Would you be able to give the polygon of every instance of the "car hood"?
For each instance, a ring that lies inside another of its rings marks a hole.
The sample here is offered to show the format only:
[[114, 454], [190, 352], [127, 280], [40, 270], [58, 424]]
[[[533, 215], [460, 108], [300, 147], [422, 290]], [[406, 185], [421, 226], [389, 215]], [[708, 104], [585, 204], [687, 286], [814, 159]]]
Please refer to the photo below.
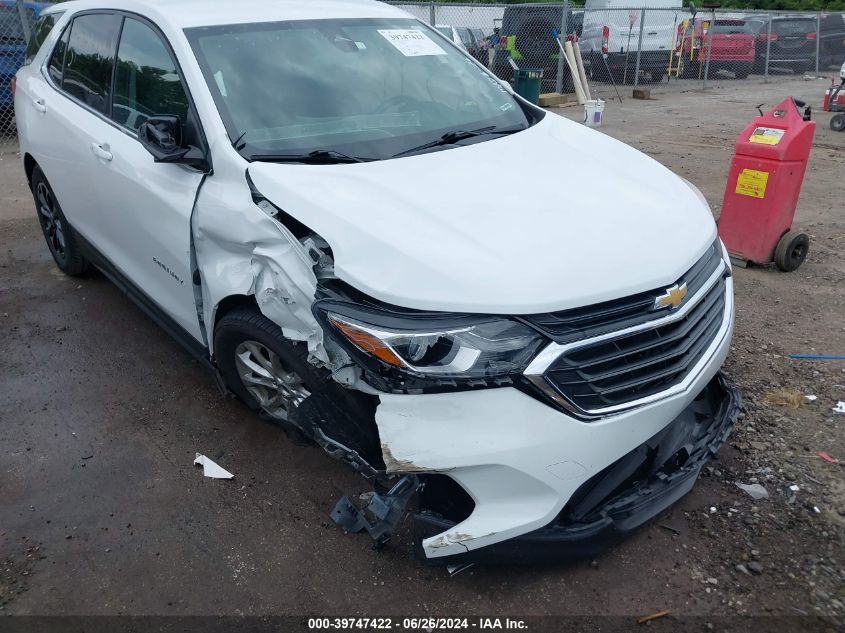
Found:
[[390, 160], [357, 164], [321, 165], [251, 163], [248, 170], [253, 183], [267, 199], [323, 237], [332, 248], [337, 277], [378, 300], [402, 307], [429, 310], [508, 314], [529, 314], [587, 305], [669, 285], [693, 265], [715, 238], [715, 225], [707, 204], [684, 181], [651, 158], [605, 135], [549, 113], [538, 124], [523, 132], [466, 146]]

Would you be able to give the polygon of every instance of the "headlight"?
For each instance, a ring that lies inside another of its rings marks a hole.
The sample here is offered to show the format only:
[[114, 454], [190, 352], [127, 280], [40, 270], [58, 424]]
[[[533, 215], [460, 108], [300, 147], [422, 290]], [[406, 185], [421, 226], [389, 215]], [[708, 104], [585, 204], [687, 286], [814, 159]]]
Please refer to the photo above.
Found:
[[469, 383], [481, 386], [522, 372], [545, 341], [544, 337], [524, 324], [506, 318], [385, 311], [335, 301], [320, 301], [315, 304], [315, 312], [322, 323], [326, 325], [350, 355], [358, 361], [383, 388], [386, 381], [391, 389], [408, 389], [417, 386]]

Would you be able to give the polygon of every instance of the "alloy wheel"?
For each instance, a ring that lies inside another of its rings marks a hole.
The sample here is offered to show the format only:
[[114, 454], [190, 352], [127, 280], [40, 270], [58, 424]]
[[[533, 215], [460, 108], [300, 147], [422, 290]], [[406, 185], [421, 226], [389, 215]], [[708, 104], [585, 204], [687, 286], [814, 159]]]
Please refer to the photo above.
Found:
[[39, 182], [36, 191], [38, 214], [40, 223], [49, 247], [57, 258], [64, 260], [66, 255], [65, 229], [62, 218], [52, 192], [44, 182]]
[[235, 350], [236, 367], [242, 384], [265, 412], [273, 418], [287, 421], [293, 409], [299, 406], [310, 394], [301, 377], [295, 372], [286, 367], [280, 357], [266, 346], [253, 340], [247, 340], [240, 343]]

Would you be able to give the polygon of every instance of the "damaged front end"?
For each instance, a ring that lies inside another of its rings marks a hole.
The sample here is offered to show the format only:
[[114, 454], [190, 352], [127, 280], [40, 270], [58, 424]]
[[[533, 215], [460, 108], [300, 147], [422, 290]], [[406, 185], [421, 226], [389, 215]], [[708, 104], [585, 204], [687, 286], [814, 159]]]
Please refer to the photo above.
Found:
[[[375, 489], [362, 508], [344, 496], [331, 511], [332, 519], [349, 532], [368, 532], [377, 548], [386, 544], [412, 510], [418, 553], [440, 563], [553, 561], [589, 556], [661, 513], [691, 489], [704, 463], [725, 442], [739, 407], [739, 394], [716, 372], [727, 353], [732, 325], [732, 284], [728, 278], [715, 290], [726, 298], [712, 310], [721, 312], [688, 368], [689, 386], [659, 402], [587, 421], [571, 415], [544, 397], [525, 377], [526, 368], [550, 342], [548, 335], [519, 317], [404, 309], [372, 299], [335, 275], [334, 246], [261, 195], [249, 181], [249, 197], [209, 183], [202, 191], [201, 212], [193, 217], [201, 293], [197, 303], [212, 342], [217, 309], [235, 296], [253, 302], [262, 314], [281, 327], [284, 337], [308, 347], [307, 361], [318, 370], [323, 381], [283, 420], [276, 420], [290, 435], [318, 445], [365, 477]], [[230, 223], [231, 208], [247, 208], [250, 222]]]
[[[692, 489], [703, 466], [719, 449], [731, 432], [740, 408], [741, 398], [738, 390], [719, 373], [688, 407], [661, 431], [580, 485], [556, 518], [546, 526], [512, 539], [460, 554], [437, 559], [437, 563], [450, 564], [473, 562], [502, 563], [558, 562], [592, 557], [654, 518], [679, 500]], [[422, 503], [414, 517], [416, 542], [447, 532], [468, 515], [467, 508], [444, 508], [444, 504], [453, 504], [453, 500], [422, 495]]]

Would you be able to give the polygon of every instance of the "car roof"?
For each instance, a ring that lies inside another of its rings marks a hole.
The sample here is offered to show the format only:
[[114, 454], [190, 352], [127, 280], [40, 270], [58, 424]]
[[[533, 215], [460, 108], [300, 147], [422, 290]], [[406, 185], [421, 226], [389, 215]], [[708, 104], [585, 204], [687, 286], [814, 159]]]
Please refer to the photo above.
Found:
[[156, 0], [73, 0], [52, 6], [48, 11], [78, 11], [100, 9], [110, 9], [134, 12], [158, 22], [164, 21], [178, 28], [312, 19], [351, 18], [410, 17], [407, 13], [389, 5], [372, 0]]

